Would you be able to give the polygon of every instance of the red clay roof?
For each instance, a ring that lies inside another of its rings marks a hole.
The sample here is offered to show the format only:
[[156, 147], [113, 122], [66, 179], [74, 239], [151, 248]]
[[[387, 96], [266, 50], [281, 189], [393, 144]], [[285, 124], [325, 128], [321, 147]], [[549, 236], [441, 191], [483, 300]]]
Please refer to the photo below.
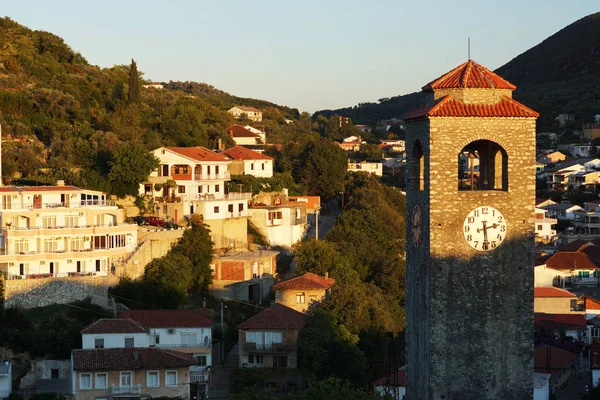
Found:
[[198, 364], [195, 359], [191, 354], [183, 353], [176, 351], [154, 348], [112, 348], [106, 349], [73, 350], [73, 369], [80, 371], [112, 370], [148, 369], [153, 368], [183, 368]]
[[548, 268], [559, 270], [591, 270], [598, 269], [598, 267], [585, 253], [579, 252], [574, 252], [560, 251], [553, 254], [545, 263]]
[[83, 328], [80, 334], [99, 334], [122, 333], [148, 333], [149, 328], [138, 322], [131, 319], [99, 319], [99, 320]]
[[278, 283], [271, 287], [275, 290], [309, 290], [328, 289], [335, 283], [335, 279], [320, 276], [309, 272], [297, 277], [292, 278]]
[[534, 327], [539, 328], [544, 327], [554, 329], [562, 329], [573, 328], [586, 329], [587, 323], [584, 314], [557, 314], [535, 313], [534, 316]]
[[195, 147], [167, 147], [166, 149], [192, 159], [199, 161], [227, 161], [227, 158], [219, 154], [200, 146]]
[[501, 101], [495, 104], [467, 104], [454, 99], [449, 95], [435, 101], [434, 106], [421, 106], [406, 114], [403, 118], [405, 121], [427, 117], [500, 117], [537, 118], [540, 114], [523, 105], [510, 97], [503, 96]]
[[302, 330], [308, 321], [308, 317], [307, 315], [280, 304], [274, 304], [269, 308], [264, 310], [238, 325], [237, 329], [243, 330], [260, 329], [295, 329]]
[[553, 287], [534, 287], [534, 297], [577, 297], [576, 295], [564, 289]]
[[385, 375], [379, 378], [373, 382], [373, 386], [385, 386], [389, 385], [390, 386], [405, 387], [406, 385], [405, 380], [405, 373], [406, 373], [405, 369], [400, 369], [390, 376], [388, 382], [388, 377]]
[[273, 158], [258, 152], [249, 149], [242, 146], [237, 146], [226, 150], [222, 153], [228, 157], [235, 160], [273, 160]]
[[575, 252], [581, 248], [581, 247], [586, 244], [590, 242], [589, 241], [580, 239], [578, 239], [558, 248], [559, 251], [566, 252]]
[[534, 355], [534, 366], [535, 372], [543, 372], [552, 374], [559, 371], [570, 368], [570, 367], [579, 357], [579, 355], [557, 347], [546, 345], [535, 348]]
[[593, 262], [596, 264], [600, 261], [600, 246], [588, 243], [580, 247], [577, 251], [577, 252], [586, 254], [589, 258]]
[[136, 310], [120, 311], [118, 315], [121, 318], [128, 318], [136, 321], [151, 328], [163, 328], [186, 327], [212, 327], [213, 321], [196, 311], [180, 309], [182, 310]]
[[588, 310], [600, 310], [600, 301], [597, 300], [586, 295], [585, 297], [584, 295], [585, 301], [585, 309]]
[[516, 86], [501, 77], [490, 70], [472, 60], [469, 60], [435, 80], [429, 83], [422, 88], [423, 91], [431, 91], [435, 89], [468, 88], [506, 89], [515, 90]]
[[82, 190], [78, 188], [73, 186], [27, 186], [23, 187], [18, 187], [19, 190], [30, 192], [35, 192], [56, 191], [78, 191]]
[[261, 136], [252, 132], [241, 125], [235, 124], [227, 128], [227, 132], [232, 135], [233, 138], [238, 137], [246, 137], [261, 138]]

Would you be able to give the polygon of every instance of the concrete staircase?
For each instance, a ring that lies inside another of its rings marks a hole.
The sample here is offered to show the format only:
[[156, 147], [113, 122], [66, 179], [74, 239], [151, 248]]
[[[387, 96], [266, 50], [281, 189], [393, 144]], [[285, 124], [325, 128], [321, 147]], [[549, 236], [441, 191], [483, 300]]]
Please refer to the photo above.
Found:
[[239, 368], [239, 351], [238, 344], [236, 344], [226, 357], [224, 365], [215, 370], [215, 375], [212, 386], [209, 390], [208, 395], [208, 400], [225, 400], [228, 398], [230, 390], [230, 379], [233, 369]]

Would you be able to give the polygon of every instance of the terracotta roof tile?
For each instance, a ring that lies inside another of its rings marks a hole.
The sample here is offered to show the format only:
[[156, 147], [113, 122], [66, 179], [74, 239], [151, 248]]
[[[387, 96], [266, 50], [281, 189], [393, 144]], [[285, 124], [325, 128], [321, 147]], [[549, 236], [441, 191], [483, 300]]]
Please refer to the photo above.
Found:
[[20, 190], [30, 192], [37, 192], [58, 191], [79, 191], [82, 189], [72, 186], [27, 186], [25, 187], [19, 187]]
[[186, 157], [199, 161], [227, 161], [227, 158], [219, 154], [200, 146], [195, 147], [166, 147], [166, 149]]
[[335, 279], [320, 276], [309, 272], [297, 277], [292, 278], [278, 283], [271, 287], [275, 290], [308, 290], [327, 289], [331, 287], [335, 283]]
[[397, 387], [406, 387], [406, 381], [405, 377], [406, 373], [405, 369], [401, 369], [395, 372], [395, 377], [393, 373], [389, 378], [389, 383], [388, 381], [388, 377], [385, 375], [381, 377], [373, 382], [373, 386], [382, 386], [387, 385], [394, 386], [395, 381], [397, 383]]
[[586, 329], [587, 323], [584, 314], [557, 314], [535, 313], [534, 316], [534, 325], [535, 329], [543, 327], [553, 329], [562, 329], [573, 328]]
[[546, 262], [546, 267], [558, 270], [591, 270], [598, 269], [598, 267], [585, 253], [577, 252], [572, 252], [560, 251], [553, 254]]
[[501, 77], [490, 70], [472, 60], [469, 60], [454, 69], [429, 83], [422, 88], [423, 91], [431, 91], [435, 89], [464, 88], [477, 88], [504, 89], [515, 90], [516, 86]]
[[585, 297], [584, 295], [585, 303], [585, 309], [588, 310], [600, 310], [600, 301], [586, 295]]
[[237, 146], [226, 150], [222, 153], [228, 157], [235, 160], [273, 160], [273, 158], [255, 151], [249, 149], [242, 146]]
[[137, 310], [119, 311], [118, 318], [128, 318], [151, 328], [195, 327], [211, 327], [214, 322], [197, 311], [181, 309], [179, 310]]
[[544, 372], [551, 373], [570, 368], [575, 361], [579, 359], [579, 355], [557, 347], [546, 345], [535, 348], [534, 357], [534, 366], [535, 372]]
[[138, 322], [131, 319], [100, 319], [83, 328], [80, 334], [89, 334], [112, 333], [148, 333], [149, 328]]
[[170, 350], [154, 348], [111, 348], [109, 349], [99, 349], [73, 350], [73, 369], [79, 371], [112, 370], [117, 370], [161, 368], [183, 368], [198, 364], [193, 355]]
[[577, 297], [576, 295], [564, 289], [553, 287], [534, 287], [534, 297]]
[[280, 304], [274, 304], [269, 308], [264, 310], [238, 325], [237, 329], [243, 330], [260, 329], [295, 329], [302, 330], [308, 321], [308, 317], [307, 315]]
[[402, 117], [405, 121], [427, 117], [491, 117], [537, 118], [540, 114], [509, 97], [503, 96], [501, 101], [495, 104], [467, 104], [454, 99], [449, 95], [437, 100], [433, 106], [421, 106]]
[[234, 138], [239, 137], [244, 137], [261, 138], [261, 136], [252, 132], [241, 125], [235, 124], [227, 128], [227, 132]]

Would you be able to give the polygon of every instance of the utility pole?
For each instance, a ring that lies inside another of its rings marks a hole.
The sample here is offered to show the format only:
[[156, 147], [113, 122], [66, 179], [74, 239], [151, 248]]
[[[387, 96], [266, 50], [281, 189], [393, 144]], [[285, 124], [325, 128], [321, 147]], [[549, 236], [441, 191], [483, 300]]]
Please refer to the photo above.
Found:
[[224, 309], [225, 307], [223, 302], [221, 302], [221, 316], [220, 314], [221, 320], [221, 337], [220, 354], [220, 358], [221, 364], [223, 364], [225, 359], [224, 354]]
[[315, 210], [315, 238], [317, 241], [319, 240], [318, 231], [319, 226], [318, 223], [319, 212], [320, 210], [321, 209], [317, 208]]

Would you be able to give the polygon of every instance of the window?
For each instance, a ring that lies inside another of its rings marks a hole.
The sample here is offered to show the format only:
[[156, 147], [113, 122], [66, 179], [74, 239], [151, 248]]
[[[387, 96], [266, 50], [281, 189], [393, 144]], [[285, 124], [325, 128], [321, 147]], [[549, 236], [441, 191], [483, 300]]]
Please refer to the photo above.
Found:
[[264, 360], [263, 355], [254, 354], [250, 354], [249, 356], [248, 354], [248, 363], [253, 364], [264, 364]]
[[79, 385], [80, 389], [91, 389], [92, 387], [92, 382], [91, 373], [80, 373], [79, 380]]
[[199, 192], [197, 193], [202, 193], [203, 191], [203, 186], [201, 185], [199, 185], [197, 191]]
[[219, 173], [219, 166], [215, 166], [215, 174], [218, 175]]
[[153, 188], [152, 184], [145, 184], [144, 187], [144, 193], [148, 194], [149, 193], [153, 193]]
[[273, 356], [273, 367], [279, 367], [286, 368], [287, 366], [287, 356]]
[[187, 165], [174, 165], [171, 170], [172, 172], [172, 174], [191, 174], [191, 168]]
[[273, 332], [272, 335], [272, 342], [275, 343], [279, 343], [279, 344], [283, 343], [283, 333], [281, 332]]
[[219, 213], [219, 208], [220, 207], [216, 206], [214, 208], [214, 213], [217, 214]]
[[160, 343], [160, 335], [158, 334], [153, 334], [155, 335], [151, 336], [151, 344], [155, 345], [159, 345]]
[[458, 190], [497, 190], [508, 191], [508, 156], [505, 150], [501, 146], [494, 142], [487, 140], [477, 140], [470, 143], [461, 150], [458, 155]]
[[157, 371], [148, 371], [147, 374], [147, 382], [146, 386], [149, 387], [158, 387], [160, 386], [159, 379], [159, 372]]
[[537, 225], [537, 230], [541, 231], [543, 228], [543, 226], [541, 225]]
[[197, 343], [197, 337], [196, 333], [181, 333], [181, 344], [185, 346], [194, 345], [198, 344]]
[[234, 211], [234, 206], [233, 204], [229, 204], [228, 207], [228, 211], [229, 213], [233, 213]]
[[48, 253], [55, 252], [59, 251], [58, 250], [58, 241], [53, 239], [44, 239], [44, 251]]
[[98, 389], [104, 389], [108, 388], [108, 382], [107, 373], [96, 373], [95, 376], [95, 388]]
[[59, 379], [59, 369], [55, 368], [52, 368], [51, 371], [51, 379]]
[[251, 163], [250, 166], [251, 168], [249, 169], [254, 170], [254, 163]]
[[79, 225], [79, 217], [77, 216], [66, 216], [65, 219], [65, 226], [68, 227], [75, 227]]
[[246, 342], [249, 343], [256, 343], [256, 333], [258, 332], [251, 332], [247, 331], [246, 334]]
[[262, 170], [265, 170], [265, 163], [261, 163], [261, 166]]
[[166, 371], [165, 374], [165, 386], [177, 386], [178, 382], [177, 371]]
[[201, 355], [197, 355], [199, 356], [195, 356], [196, 360], [197, 360], [198, 366], [207, 366], [207, 356]]
[[132, 337], [126, 337], [124, 340], [124, 347], [127, 348], [133, 348], [134, 346], [134, 338]]
[[421, 143], [419, 140], [416, 140], [413, 146], [411, 157], [409, 160], [408, 168], [410, 172], [408, 175], [408, 179], [407, 186], [411, 187], [414, 190], [420, 191], [424, 190], [424, 155]]
[[219, 193], [220, 191], [220, 185], [215, 185], [215, 193]]
[[121, 388], [130, 389], [132, 385], [132, 373], [130, 372], [120, 372], [120, 386]]
[[296, 303], [305, 303], [305, 293], [303, 292], [299, 293], [296, 293]]
[[241, 212], [244, 210], [244, 205], [243, 203], [239, 203], [238, 206], [238, 211]]
[[14, 241], [15, 245], [15, 252], [22, 254], [28, 253], [29, 249], [29, 245], [28, 247], [29, 241], [26, 239], [18, 239]]
[[70, 241], [70, 247], [71, 251], [80, 251], [84, 250], [84, 238], [82, 237], [72, 237]]
[[179, 185], [178, 188], [178, 193], [180, 194], [184, 194], [185, 192], [185, 186], [181, 185]]
[[591, 337], [600, 337], [600, 328], [591, 328]]
[[52, 228], [56, 227], [56, 216], [45, 216], [42, 218], [43, 224], [43, 228]]
[[95, 338], [94, 341], [94, 345], [95, 349], [100, 349], [104, 348], [104, 339], [102, 338]]

